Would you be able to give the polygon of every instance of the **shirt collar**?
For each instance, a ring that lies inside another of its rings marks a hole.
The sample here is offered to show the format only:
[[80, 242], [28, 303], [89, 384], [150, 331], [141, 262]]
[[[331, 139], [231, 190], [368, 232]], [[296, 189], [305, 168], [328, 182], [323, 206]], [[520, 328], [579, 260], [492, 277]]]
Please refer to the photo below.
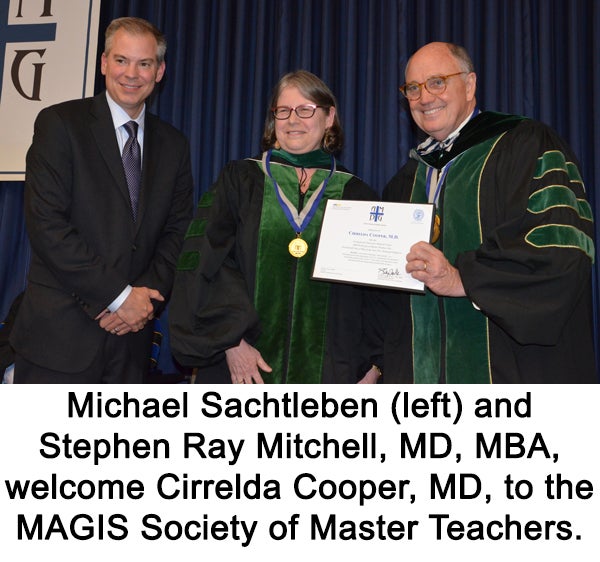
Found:
[[[132, 120], [125, 110], [114, 101], [106, 90], [106, 97], [111, 114], [115, 130]], [[144, 104], [140, 113], [136, 119], [133, 119], [143, 131], [146, 106]]]
[[476, 107], [475, 109], [445, 140], [439, 141], [430, 136], [417, 147], [418, 154], [425, 155], [437, 150], [441, 150], [450, 151], [454, 142], [462, 129], [469, 121], [479, 113], [479, 111]]

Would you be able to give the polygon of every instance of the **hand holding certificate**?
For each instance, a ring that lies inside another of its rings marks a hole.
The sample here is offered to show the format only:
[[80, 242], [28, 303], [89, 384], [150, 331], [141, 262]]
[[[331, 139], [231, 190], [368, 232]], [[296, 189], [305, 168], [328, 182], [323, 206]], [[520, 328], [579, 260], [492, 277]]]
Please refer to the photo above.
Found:
[[406, 255], [415, 242], [430, 240], [435, 206], [430, 204], [388, 203], [340, 200], [329, 200], [325, 211], [313, 273], [314, 279], [388, 287], [418, 292], [424, 292], [424, 284], [406, 273]]

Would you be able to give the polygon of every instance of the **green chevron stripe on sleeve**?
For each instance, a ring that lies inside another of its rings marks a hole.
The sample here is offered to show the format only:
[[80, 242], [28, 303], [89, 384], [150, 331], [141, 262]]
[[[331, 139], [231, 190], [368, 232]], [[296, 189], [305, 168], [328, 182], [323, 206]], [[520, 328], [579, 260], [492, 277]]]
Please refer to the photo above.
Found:
[[534, 173], [534, 179], [539, 179], [549, 172], [555, 170], [562, 170], [567, 174], [570, 180], [574, 182], [583, 183], [580, 173], [577, 167], [574, 163], [566, 161], [563, 152], [556, 150], [546, 152], [538, 159], [536, 169]]
[[215, 194], [214, 191], [210, 190], [212, 191], [205, 192], [200, 199], [197, 205], [198, 208], [207, 208], [211, 206], [213, 202]]
[[573, 162], [566, 162], [567, 171], [570, 181], [573, 182], [581, 183], [585, 192], [585, 188], [583, 185], [583, 180], [577, 167]]
[[539, 190], [530, 196], [528, 206], [528, 211], [535, 214], [543, 213], [554, 207], [568, 207], [573, 209], [582, 219], [591, 221], [593, 220], [591, 207], [587, 201], [583, 199], [577, 199], [573, 191], [567, 187], [562, 185], [551, 185]]
[[199, 265], [200, 253], [197, 251], [189, 251], [187, 252], [183, 252], [180, 256], [177, 263], [177, 271], [192, 271], [196, 269]]
[[544, 247], [575, 248], [581, 250], [594, 262], [594, 244], [591, 238], [575, 227], [566, 225], [551, 224], [536, 227], [529, 232], [525, 237], [526, 242], [535, 247], [541, 248]]
[[197, 219], [192, 220], [190, 224], [186, 233], [185, 238], [186, 239], [194, 237], [199, 237], [204, 235], [206, 228], [207, 220], [205, 219], [195, 218]]

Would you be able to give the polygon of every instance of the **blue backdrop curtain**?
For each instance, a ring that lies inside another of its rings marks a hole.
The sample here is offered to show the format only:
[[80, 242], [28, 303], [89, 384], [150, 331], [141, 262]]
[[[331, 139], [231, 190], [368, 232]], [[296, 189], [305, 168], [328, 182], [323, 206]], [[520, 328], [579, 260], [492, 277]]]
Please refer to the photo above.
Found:
[[[153, 101], [152, 110], [185, 132], [190, 140], [197, 197], [209, 187], [226, 161], [258, 153], [267, 102], [273, 85], [283, 73], [303, 67], [321, 76], [337, 95], [347, 140], [340, 159], [379, 192], [404, 161], [417, 136], [399, 90], [407, 58], [420, 46], [435, 39], [463, 44], [472, 54], [478, 76], [478, 100], [481, 108], [522, 114], [548, 123], [567, 139], [580, 158], [582, 170], [596, 219], [596, 241], [600, 240], [600, 190], [596, 183], [600, 178], [600, 117], [597, 102], [600, 96], [600, 1], [586, 0], [102, 0], [100, 20], [100, 52], [104, 30], [112, 18], [128, 15], [148, 18], [167, 34], [167, 75]], [[0, 183], [0, 317], [4, 317], [14, 296], [24, 287], [29, 250], [22, 220], [22, 183]], [[599, 283], [600, 264], [595, 262], [595, 327], [598, 335]], [[97, 75], [96, 91], [102, 90], [103, 78]]]

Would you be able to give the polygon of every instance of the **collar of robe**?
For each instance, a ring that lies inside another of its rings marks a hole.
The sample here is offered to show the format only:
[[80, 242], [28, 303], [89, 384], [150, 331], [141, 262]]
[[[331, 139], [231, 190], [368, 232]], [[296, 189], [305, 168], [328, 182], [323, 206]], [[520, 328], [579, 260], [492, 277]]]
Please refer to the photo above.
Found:
[[331, 155], [321, 149], [318, 149], [307, 153], [299, 154], [293, 154], [281, 149], [272, 149], [272, 155], [277, 157], [296, 167], [307, 168], [329, 168], [331, 163]]
[[513, 128], [526, 118], [521, 116], [486, 111], [479, 114], [473, 118], [461, 129], [460, 134], [456, 138], [450, 150], [437, 150], [425, 155], [419, 155], [415, 149], [410, 150], [410, 157], [423, 162], [429, 166], [439, 169], [441, 169], [458, 155], [472, 147], [488, 139], [498, 135]]

